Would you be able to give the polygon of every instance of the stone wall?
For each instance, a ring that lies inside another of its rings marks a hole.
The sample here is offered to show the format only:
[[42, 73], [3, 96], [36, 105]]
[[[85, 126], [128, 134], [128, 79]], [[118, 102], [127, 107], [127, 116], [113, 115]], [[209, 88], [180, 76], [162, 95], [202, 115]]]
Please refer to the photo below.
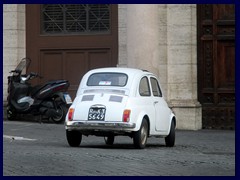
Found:
[[126, 37], [127, 31], [127, 4], [119, 4], [118, 7], [118, 26], [119, 42], [118, 47], [119, 45], [118, 53], [119, 51], [118, 60], [118, 66], [121, 67], [126, 67], [127, 65], [127, 35]]
[[3, 96], [4, 104], [6, 103], [7, 91], [7, 76], [9, 75], [9, 71], [15, 68], [17, 64], [21, 59], [22, 58], [26, 56], [26, 46], [25, 25], [25, 5], [23, 4], [3, 4]]

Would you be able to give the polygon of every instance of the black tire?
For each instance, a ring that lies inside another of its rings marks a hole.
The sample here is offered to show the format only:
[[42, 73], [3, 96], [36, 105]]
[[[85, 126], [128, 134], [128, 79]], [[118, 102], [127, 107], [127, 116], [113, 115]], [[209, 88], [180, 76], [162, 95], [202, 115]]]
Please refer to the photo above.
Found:
[[113, 145], [115, 137], [116, 136], [110, 135], [112, 136], [104, 137], [104, 138], [106, 145]]
[[169, 134], [166, 138], [165, 136], [165, 142], [167, 147], [173, 147], [175, 144], [175, 126], [173, 121], [172, 120]]
[[66, 135], [68, 143], [71, 147], [78, 147], [80, 145], [82, 138], [82, 134], [78, 131], [72, 131], [66, 130]]
[[148, 123], [146, 119], [143, 119], [140, 129], [136, 132], [134, 132], [133, 136], [133, 140], [135, 148], [142, 149], [144, 149], [146, 145], [147, 141], [148, 133]]
[[57, 103], [57, 110], [59, 115], [54, 117], [51, 117], [51, 119], [52, 119], [54, 123], [59, 124], [63, 122], [64, 122], [68, 109], [68, 105], [64, 103]]

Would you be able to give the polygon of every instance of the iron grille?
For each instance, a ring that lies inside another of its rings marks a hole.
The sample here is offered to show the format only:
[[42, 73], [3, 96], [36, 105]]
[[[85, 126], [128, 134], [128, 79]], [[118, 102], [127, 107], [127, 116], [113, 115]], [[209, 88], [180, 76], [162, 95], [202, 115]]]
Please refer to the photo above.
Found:
[[110, 33], [110, 4], [44, 4], [41, 9], [42, 17], [41, 22], [42, 20], [41, 26], [42, 24], [41, 30], [42, 34], [77, 34], [106, 33]]

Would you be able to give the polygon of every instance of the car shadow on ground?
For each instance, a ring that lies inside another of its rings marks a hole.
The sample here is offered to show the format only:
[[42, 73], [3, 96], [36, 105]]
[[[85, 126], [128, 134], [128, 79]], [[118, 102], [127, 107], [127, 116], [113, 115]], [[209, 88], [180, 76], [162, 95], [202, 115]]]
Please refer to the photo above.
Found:
[[[101, 149], [126, 149], [124, 150], [128, 149], [130, 150], [132, 149], [136, 149], [133, 144], [120, 144], [106, 145], [102, 144], [104, 145], [99, 145], [99, 144], [97, 145], [80, 145], [79, 148], [86, 148]], [[161, 144], [147, 144], [145, 148], [146, 149], [150, 149], [159, 148], [166, 147], [165, 145]]]

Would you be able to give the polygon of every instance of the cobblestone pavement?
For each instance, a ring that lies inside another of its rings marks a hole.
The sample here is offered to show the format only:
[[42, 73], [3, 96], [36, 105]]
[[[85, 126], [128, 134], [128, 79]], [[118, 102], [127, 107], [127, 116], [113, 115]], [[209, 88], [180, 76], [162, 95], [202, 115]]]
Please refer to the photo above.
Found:
[[10, 121], [3, 121], [3, 175], [6, 176], [98, 176], [193, 176], [235, 176], [235, 131], [213, 130], [185, 131], [181, 130], [177, 130], [176, 135], [176, 146], [172, 148], [165, 147], [164, 138], [149, 138], [147, 147], [142, 150], [134, 149], [132, 139], [128, 137], [116, 137], [114, 145], [110, 146], [105, 145], [104, 138], [92, 136], [87, 137], [83, 136], [81, 146], [76, 148], [69, 147], [66, 140], [64, 125], [59, 125], [47, 123], [43, 123]]

